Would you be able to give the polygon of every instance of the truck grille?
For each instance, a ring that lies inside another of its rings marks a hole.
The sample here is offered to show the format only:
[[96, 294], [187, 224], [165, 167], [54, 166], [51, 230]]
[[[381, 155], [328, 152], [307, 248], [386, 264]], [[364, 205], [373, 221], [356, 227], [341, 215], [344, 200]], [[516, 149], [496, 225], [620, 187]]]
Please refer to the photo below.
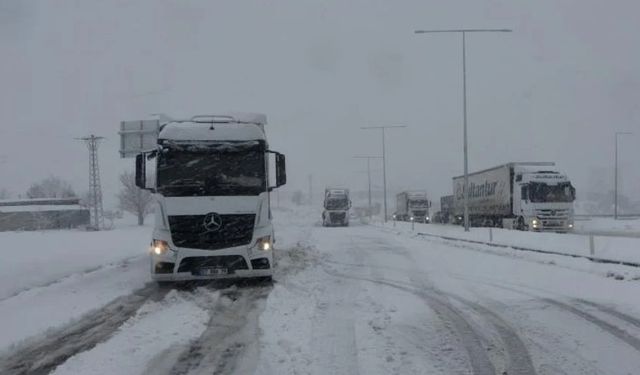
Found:
[[569, 216], [570, 210], [566, 209], [540, 209], [536, 210], [536, 215], [541, 219], [567, 219]]
[[219, 228], [213, 231], [205, 228], [204, 223], [205, 215], [191, 215], [169, 216], [169, 224], [173, 242], [176, 246], [181, 247], [197, 249], [214, 250], [238, 246], [249, 245], [252, 239], [255, 219], [255, 214], [238, 214], [236, 215], [219, 215], [221, 223]]
[[346, 216], [346, 214], [345, 212], [333, 213], [334, 212], [330, 213], [330, 218], [332, 222], [339, 221], [344, 221]]
[[241, 255], [229, 255], [225, 256], [190, 257], [184, 258], [179, 264], [178, 272], [188, 272], [197, 273], [199, 268], [207, 267], [226, 268], [230, 274], [231, 273], [236, 270], [245, 270], [249, 268], [246, 261]]

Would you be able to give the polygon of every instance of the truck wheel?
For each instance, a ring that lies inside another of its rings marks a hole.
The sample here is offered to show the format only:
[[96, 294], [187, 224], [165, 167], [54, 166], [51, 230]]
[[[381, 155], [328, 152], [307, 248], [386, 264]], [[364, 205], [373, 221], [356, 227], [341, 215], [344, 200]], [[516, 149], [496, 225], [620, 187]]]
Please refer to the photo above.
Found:
[[526, 229], [525, 222], [523, 217], [519, 217], [517, 222], [516, 229], [521, 231], [525, 231]]

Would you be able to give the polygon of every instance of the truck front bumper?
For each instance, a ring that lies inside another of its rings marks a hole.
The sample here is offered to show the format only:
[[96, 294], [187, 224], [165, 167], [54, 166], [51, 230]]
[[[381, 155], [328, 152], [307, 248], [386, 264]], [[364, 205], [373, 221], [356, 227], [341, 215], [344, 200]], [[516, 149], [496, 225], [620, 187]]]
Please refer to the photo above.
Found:
[[[208, 280], [238, 278], [268, 277], [273, 275], [273, 250], [264, 251], [256, 249], [251, 249], [245, 246], [220, 250], [206, 250], [178, 248], [161, 255], [152, 254], [150, 258], [151, 278], [156, 281], [176, 281], [199, 280]], [[216, 273], [207, 273], [203, 271], [215, 268]]]

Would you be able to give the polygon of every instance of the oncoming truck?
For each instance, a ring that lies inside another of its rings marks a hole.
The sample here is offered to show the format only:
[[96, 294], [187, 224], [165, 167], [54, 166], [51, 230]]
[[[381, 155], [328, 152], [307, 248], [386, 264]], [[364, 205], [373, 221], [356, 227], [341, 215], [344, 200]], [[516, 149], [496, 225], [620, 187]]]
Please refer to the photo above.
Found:
[[349, 210], [351, 207], [351, 203], [348, 189], [340, 188], [329, 188], [325, 188], [324, 209], [322, 215], [323, 226], [349, 226]]
[[405, 221], [412, 221], [424, 223], [430, 223], [429, 209], [431, 205], [427, 197], [427, 193], [424, 191], [404, 191], [396, 195], [396, 210], [394, 214], [396, 220]]
[[[575, 190], [567, 176], [556, 169], [555, 163], [545, 162], [531, 162], [527, 163], [510, 163], [469, 174], [468, 212], [471, 226], [495, 226], [522, 230], [567, 232], [573, 228], [573, 202], [575, 198]], [[461, 218], [464, 213], [464, 176], [453, 177], [454, 207], [454, 215]]]
[[[265, 132], [266, 116], [260, 114], [232, 113], [219, 115], [202, 115], [183, 120], [147, 121], [130, 121], [121, 123], [121, 156], [136, 156], [136, 185], [154, 193], [156, 205], [150, 255], [152, 279], [159, 282], [170, 281], [243, 277], [259, 277], [270, 279], [273, 273], [273, 255], [274, 235], [270, 205], [270, 190], [286, 184], [285, 156], [270, 149]], [[275, 179], [275, 185], [269, 184], [271, 174]]]

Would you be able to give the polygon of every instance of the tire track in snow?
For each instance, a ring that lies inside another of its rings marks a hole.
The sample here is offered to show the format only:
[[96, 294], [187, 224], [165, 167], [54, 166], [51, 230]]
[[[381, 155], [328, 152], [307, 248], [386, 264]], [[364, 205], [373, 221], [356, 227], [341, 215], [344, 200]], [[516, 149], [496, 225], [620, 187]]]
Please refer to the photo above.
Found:
[[640, 319], [631, 316], [621, 312], [613, 308], [600, 304], [585, 300], [581, 299], [577, 299], [576, 302], [585, 305], [597, 308], [598, 309], [603, 312], [613, 316], [630, 324], [640, 329]]
[[[478, 358], [485, 357], [489, 360], [481, 340], [482, 336], [474, 332], [472, 327], [464, 317], [461, 312], [448, 303], [446, 299], [452, 299], [467, 307], [484, 318], [494, 327], [502, 342], [502, 346], [506, 354], [505, 363], [505, 372], [509, 374], [526, 375], [535, 375], [536, 371], [528, 351], [523, 341], [513, 328], [496, 313], [485, 307], [457, 296], [446, 294], [435, 290], [433, 286], [426, 285], [415, 277], [410, 277], [411, 283], [384, 280], [380, 272], [375, 272], [379, 269], [374, 268], [372, 272], [374, 279], [360, 278], [360, 279], [401, 289], [418, 296], [426, 302], [443, 321], [450, 321], [457, 330], [468, 336], [465, 332], [473, 332], [473, 336], [480, 340], [471, 339], [476, 343], [466, 345], [465, 349], [469, 354], [471, 360], [475, 358], [477, 362], [484, 362]], [[485, 363], [472, 364], [475, 373], [495, 373], [495, 366], [490, 367]], [[361, 268], [368, 268], [368, 265], [353, 264], [328, 261], [328, 263]], [[397, 247], [389, 246], [400, 256], [409, 255], [399, 251]], [[424, 286], [417, 289], [416, 285]], [[344, 275], [339, 274], [343, 277], [351, 277]]]
[[47, 374], [69, 358], [81, 352], [91, 349], [100, 343], [105, 341], [148, 300], [160, 300], [168, 293], [169, 289], [157, 287], [156, 283], [151, 283], [129, 295], [120, 297], [84, 316], [80, 320], [54, 332], [48, 333], [41, 339], [30, 339], [26, 343], [18, 345], [8, 354], [0, 359], [0, 373], [7, 375], [20, 375], [25, 374], [34, 375]]
[[248, 348], [247, 346], [258, 343], [258, 318], [263, 307], [264, 302], [272, 289], [270, 283], [268, 286], [243, 288], [222, 291], [222, 295], [211, 308], [208, 326], [201, 336], [184, 349], [173, 366], [168, 373], [177, 375], [193, 373], [220, 374], [233, 373], [237, 361]]
[[[626, 343], [637, 351], [640, 351], [640, 339], [615, 325], [571, 304], [535, 294], [514, 288], [483, 281], [482, 283], [496, 288], [510, 291], [519, 294], [527, 296], [536, 300], [541, 301], [579, 317], [588, 322], [598, 327], [604, 331]], [[640, 320], [611, 308], [592, 302], [578, 299], [573, 301], [596, 308], [610, 316], [614, 317], [640, 328]]]
[[440, 319], [451, 328], [459, 339], [461, 344], [467, 353], [469, 358], [471, 369], [475, 375], [495, 375], [495, 368], [488, 355], [483, 343], [483, 339], [481, 335], [473, 329], [470, 323], [466, 320], [461, 312], [450, 304], [440, 298], [415, 289], [412, 285], [405, 286], [400, 283], [391, 282], [386, 280], [379, 280], [355, 276], [345, 275], [333, 270], [328, 270], [323, 266], [324, 271], [330, 275], [343, 278], [365, 281], [387, 286], [412, 294], [425, 301], [433, 310]]
[[606, 332], [616, 337], [629, 345], [639, 352], [640, 350], [640, 339], [630, 334], [624, 330], [591, 314], [580, 309], [572, 305], [549, 298], [543, 298], [540, 300], [554, 306], [555, 306], [573, 314], [599, 327]]

